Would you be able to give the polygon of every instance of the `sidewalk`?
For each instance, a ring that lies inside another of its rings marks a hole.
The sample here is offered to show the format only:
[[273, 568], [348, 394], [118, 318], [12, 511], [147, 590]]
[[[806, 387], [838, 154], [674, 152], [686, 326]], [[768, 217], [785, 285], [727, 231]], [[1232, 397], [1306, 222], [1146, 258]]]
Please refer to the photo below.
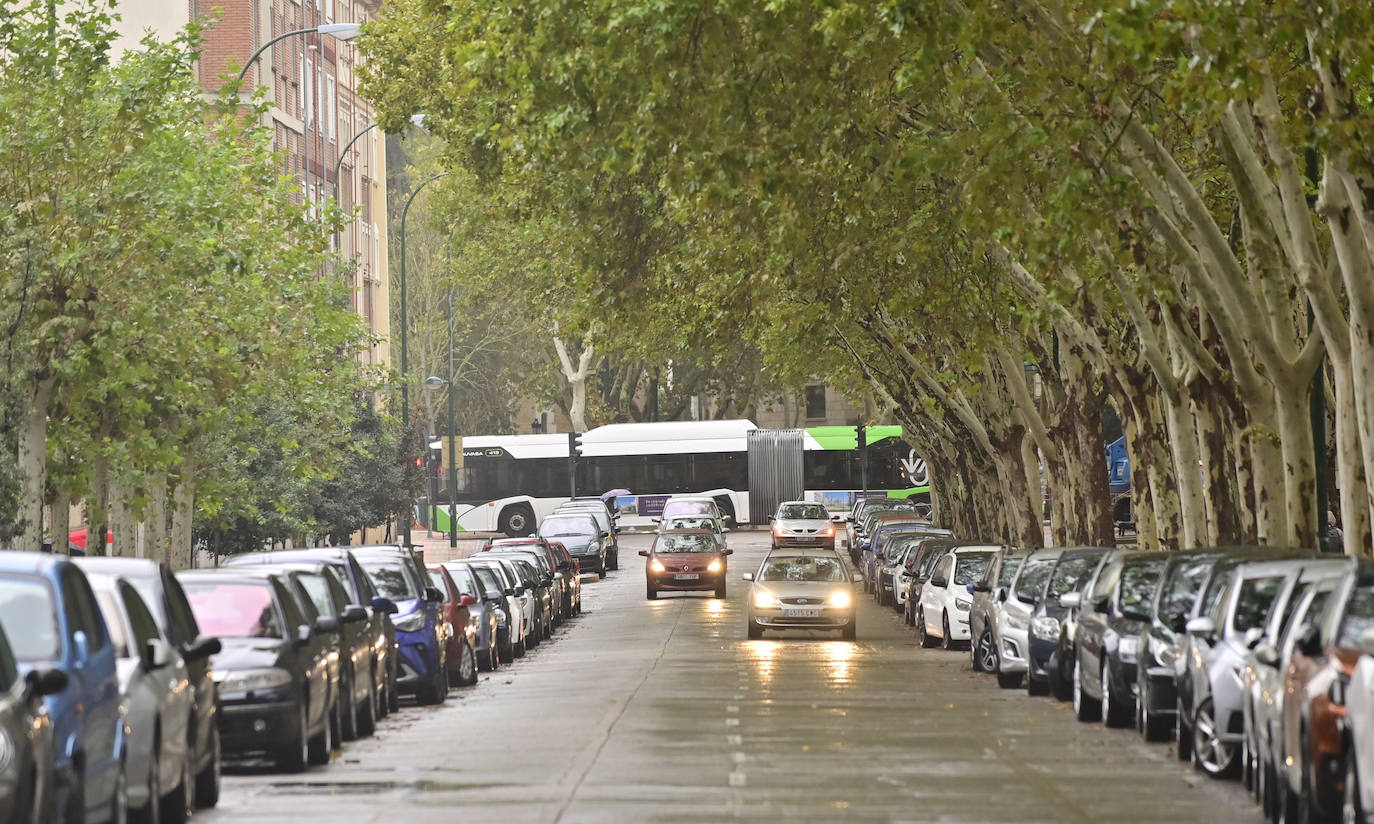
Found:
[[503, 537], [498, 534], [486, 533], [458, 533], [455, 547], [450, 547], [448, 538], [444, 533], [434, 532], [432, 537], [427, 538], [425, 530], [416, 530], [411, 533], [412, 544], [416, 550], [423, 550], [423, 558], [427, 563], [442, 562], [469, 557], [477, 552], [483, 541], [495, 537]]

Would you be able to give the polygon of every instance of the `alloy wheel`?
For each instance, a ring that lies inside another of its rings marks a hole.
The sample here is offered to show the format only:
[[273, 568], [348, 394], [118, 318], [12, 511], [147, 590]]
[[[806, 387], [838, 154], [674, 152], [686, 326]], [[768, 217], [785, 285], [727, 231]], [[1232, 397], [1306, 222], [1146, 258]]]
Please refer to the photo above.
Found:
[[1206, 773], [1214, 777], [1227, 773], [1233, 768], [1236, 762], [1236, 745], [1223, 742], [1214, 717], [1214, 705], [1212, 699], [1208, 697], [1197, 709], [1193, 722], [1193, 750], [1195, 763]]
[[990, 630], [985, 630], [980, 638], [978, 646], [978, 657], [981, 669], [986, 672], [996, 672], [999, 668], [998, 652], [992, 638]]

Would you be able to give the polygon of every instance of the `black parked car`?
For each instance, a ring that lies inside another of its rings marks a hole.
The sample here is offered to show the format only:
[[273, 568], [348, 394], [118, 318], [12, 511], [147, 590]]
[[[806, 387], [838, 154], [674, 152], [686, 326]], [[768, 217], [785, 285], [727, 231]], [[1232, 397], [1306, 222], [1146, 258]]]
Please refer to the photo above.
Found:
[[[1087, 579], [1094, 574], [1101, 561], [1112, 549], [1099, 547], [1095, 548], [1067, 548], [1060, 553], [1044, 594], [1030, 617], [1027, 692], [1032, 695], [1043, 695], [1050, 692], [1062, 700], [1067, 700], [1071, 694], [1073, 663], [1070, 659], [1072, 647], [1061, 648], [1061, 621], [1069, 614], [1069, 609], [1060, 603], [1060, 597], [1085, 585]], [[1069, 653], [1061, 655], [1061, 649]], [[1068, 636], [1070, 645], [1073, 637]]]
[[258, 575], [231, 569], [186, 572], [177, 573], [201, 629], [221, 639], [223, 649], [212, 660], [221, 700], [219, 731], [224, 752], [234, 755], [267, 755], [285, 772], [300, 772], [309, 764], [327, 763], [332, 747], [328, 639], [309, 622], [285, 583], [278, 575]]
[[[1140, 631], [1148, 620], [1148, 607], [1170, 553], [1118, 550], [1107, 557], [1083, 603], [1077, 604], [1077, 625], [1075, 633], [1075, 706], [1079, 719], [1085, 721], [1099, 715], [1109, 727], [1127, 727], [1135, 717], [1134, 692]], [[1061, 599], [1068, 602], [1084, 597], [1072, 592]]]
[[538, 593], [527, 590], [516, 570], [512, 560], [479, 555], [461, 562], [469, 565], [484, 594], [484, 600], [494, 600], [505, 614], [507, 622], [498, 625], [496, 647], [500, 663], [510, 663], [517, 657], [522, 657], [527, 650], [538, 646], [542, 639], [538, 619]]
[[72, 561], [89, 573], [122, 578], [133, 586], [151, 612], [159, 629], [176, 648], [185, 662], [193, 690], [192, 703], [193, 707], [191, 739], [196, 750], [193, 759], [195, 778], [187, 808], [208, 808], [217, 805], [220, 789], [220, 746], [217, 715], [219, 696], [212, 670], [211, 656], [220, 651], [221, 643], [212, 635], [202, 634], [182, 586], [166, 566], [148, 559], [99, 557], [80, 557]]
[[[352, 604], [360, 605], [367, 611], [368, 619], [365, 625], [372, 649], [371, 671], [375, 698], [374, 717], [383, 718], [395, 704], [398, 693], [396, 686], [397, 672], [396, 630], [390, 618], [398, 609], [393, 601], [380, 595], [370, 578], [349, 549], [340, 546], [308, 549], [249, 553], [231, 557], [222, 563], [226, 566], [238, 566], [248, 564], [272, 564], [302, 562], [325, 562], [332, 566], [345, 584]], [[358, 724], [365, 723], [360, 716]]]

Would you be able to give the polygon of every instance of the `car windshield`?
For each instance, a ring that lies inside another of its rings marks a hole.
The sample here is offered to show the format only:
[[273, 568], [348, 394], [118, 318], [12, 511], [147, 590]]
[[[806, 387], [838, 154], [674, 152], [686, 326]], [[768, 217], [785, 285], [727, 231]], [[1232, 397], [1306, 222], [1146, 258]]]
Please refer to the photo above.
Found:
[[598, 533], [595, 523], [590, 516], [580, 517], [548, 517], [540, 527], [539, 534], [543, 537], [574, 536], [594, 536]]
[[1062, 559], [1055, 569], [1054, 573], [1049, 586], [1049, 594], [1053, 596], [1062, 595], [1072, 591], [1083, 583], [1083, 577], [1092, 571], [1099, 559], [1097, 556], [1077, 556], [1069, 558]]
[[394, 600], [413, 600], [419, 597], [417, 590], [401, 566], [380, 563], [368, 564], [364, 563], [364, 568], [373, 584], [382, 596]]
[[1266, 576], [1266, 577], [1244, 579], [1241, 584], [1232, 621], [1233, 630], [1242, 633], [1252, 628], [1263, 628], [1266, 624], [1275, 600], [1284, 583], [1284, 576]]
[[430, 585], [437, 589], [443, 594], [446, 601], [449, 600], [449, 591], [443, 576], [440, 572], [432, 570], [427, 570], [427, 574], [429, 579]]
[[1023, 556], [1004, 556], [999, 571], [999, 575], [997, 583], [998, 586], [1008, 586], [1015, 577], [1016, 573], [1025, 557]]
[[688, 534], [668, 534], [660, 535], [654, 544], [654, 552], [661, 553], [707, 552], [717, 552], [718, 548], [713, 537], [709, 534], [695, 533]]
[[671, 500], [666, 502], [663, 510], [662, 517], [681, 514], [713, 514], [712, 510], [713, 506], [710, 502], [702, 501]]
[[482, 583], [487, 590], [498, 594], [503, 593], [506, 585], [498, 579], [496, 572], [486, 567], [475, 567], [473, 572]]
[[771, 558], [765, 561], [759, 577], [760, 581], [819, 582], [839, 582], [845, 580], [844, 570], [838, 559], [814, 556], [788, 556]]
[[1345, 613], [1341, 620], [1340, 629], [1337, 636], [1336, 647], [1359, 650], [1362, 633], [1374, 627], [1374, 580], [1361, 579], [1352, 593], [1347, 603]]
[[716, 520], [710, 516], [700, 515], [688, 515], [684, 516], [677, 516], [663, 521], [663, 527], [665, 531], [669, 529], [703, 529], [715, 531], [718, 527]]
[[1194, 562], [1179, 563], [1174, 567], [1164, 585], [1158, 609], [1159, 618], [1169, 622], [1188, 613], [1196, 601], [1197, 596], [1212, 567], [1217, 563], [1215, 557]]
[[204, 634], [223, 637], [283, 638], [269, 583], [265, 582], [220, 583], [192, 581], [184, 583], [184, 588], [199, 626]]
[[465, 567], [447, 567], [450, 574], [458, 590], [460, 596], [469, 596], [480, 600], [478, 585], [474, 579], [470, 570]]
[[[59, 636], [54, 597], [50, 586], [42, 579], [25, 577], [0, 579], [0, 626], [9, 628], [8, 635], [15, 659], [20, 662], [52, 661], [60, 655]], [[14, 631], [23, 626], [23, 632]]]
[[824, 506], [817, 504], [788, 504], [780, 507], [777, 518], [789, 520], [829, 520], [829, 515]]
[[1165, 562], [1161, 560], [1131, 564], [1123, 569], [1119, 583], [1118, 598], [1119, 609], [1124, 613], [1140, 614], [1146, 612]]
[[956, 565], [954, 573], [954, 582], [957, 586], [977, 583], [981, 581], [986, 573], [994, 554], [990, 553], [964, 554], [956, 555]]
[[1015, 593], [1022, 600], [1036, 601], [1040, 598], [1050, 574], [1053, 570], [1056, 558], [1041, 557], [1026, 561], [1023, 569], [1016, 582]]
[[335, 611], [329, 597], [327, 583], [322, 575], [314, 574], [302, 574], [296, 577], [314, 606], [318, 615], [333, 616]]

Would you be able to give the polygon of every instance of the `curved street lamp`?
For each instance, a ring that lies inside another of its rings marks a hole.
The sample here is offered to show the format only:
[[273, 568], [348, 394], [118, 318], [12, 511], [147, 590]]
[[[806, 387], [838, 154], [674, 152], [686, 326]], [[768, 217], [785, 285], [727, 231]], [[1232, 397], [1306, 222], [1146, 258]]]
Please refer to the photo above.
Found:
[[[379, 124], [375, 122], [365, 127], [350, 139], [339, 152], [334, 169], [333, 184], [333, 198], [336, 205], [340, 203], [340, 180], [342, 164], [344, 159], [357, 141], [373, 129], [377, 128]], [[425, 114], [414, 114], [410, 119], [415, 126], [422, 126], [426, 118]], [[341, 251], [341, 230], [336, 229], [334, 247], [336, 251]]]
[[237, 83], [241, 84], [245, 77], [247, 71], [269, 47], [289, 37], [316, 34], [328, 35], [342, 41], [349, 41], [361, 35], [361, 23], [329, 23], [313, 27], [288, 31], [269, 40], [257, 49], [243, 66], [237, 78]]

